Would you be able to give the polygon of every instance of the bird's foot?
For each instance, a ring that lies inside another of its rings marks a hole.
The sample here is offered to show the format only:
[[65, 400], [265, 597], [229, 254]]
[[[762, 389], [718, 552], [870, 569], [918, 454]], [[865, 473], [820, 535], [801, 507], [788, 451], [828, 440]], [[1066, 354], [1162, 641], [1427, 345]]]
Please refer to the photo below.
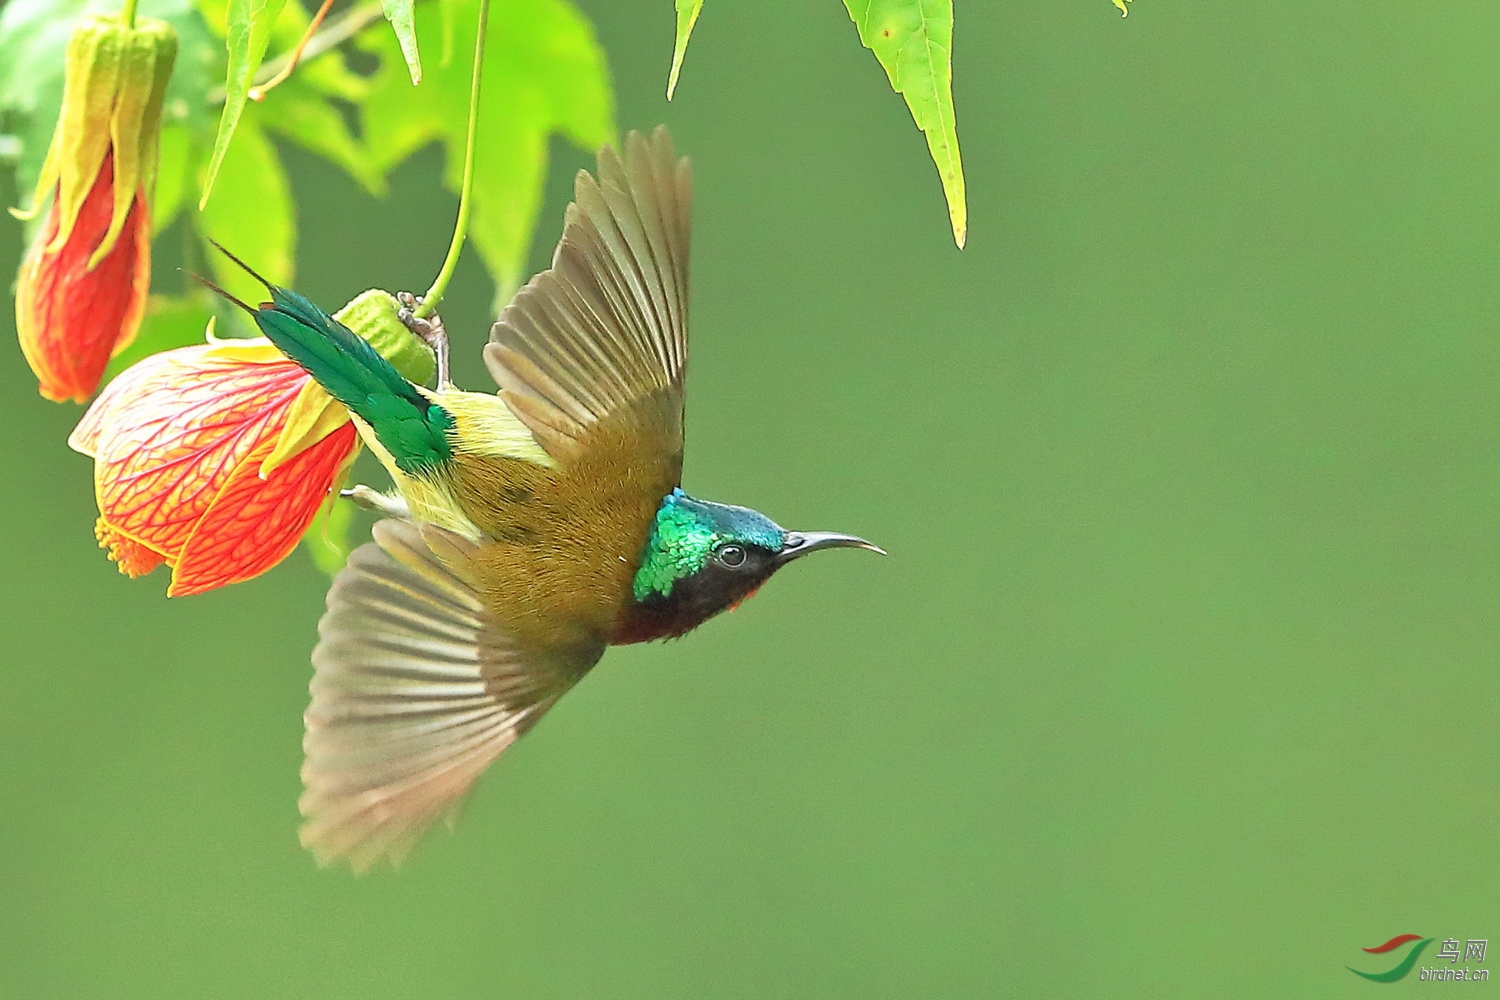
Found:
[[449, 374], [449, 343], [444, 325], [440, 317], [435, 313], [425, 318], [416, 315], [416, 310], [423, 300], [409, 292], [398, 292], [396, 297], [401, 306], [397, 318], [413, 333], [435, 351], [437, 371], [437, 386], [441, 388], [451, 385]]
[[392, 496], [381, 493], [367, 486], [361, 484], [340, 491], [340, 496], [350, 500], [358, 506], [385, 516], [411, 521], [411, 512], [405, 500], [398, 496]]

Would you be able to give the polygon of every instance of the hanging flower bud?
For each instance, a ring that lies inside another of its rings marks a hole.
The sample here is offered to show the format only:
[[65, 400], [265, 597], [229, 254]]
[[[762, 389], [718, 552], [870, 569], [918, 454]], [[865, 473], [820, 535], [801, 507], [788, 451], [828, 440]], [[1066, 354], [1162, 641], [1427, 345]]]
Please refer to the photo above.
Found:
[[[100, 513], [94, 533], [124, 574], [138, 577], [165, 563], [173, 570], [168, 596], [189, 595], [255, 577], [277, 564], [290, 553], [343, 478], [358, 449], [358, 437], [347, 410], [265, 338], [217, 340], [152, 355], [121, 373], [89, 408], [69, 439], [70, 447], [95, 459], [95, 491]], [[374, 289], [359, 296], [336, 315], [414, 381], [427, 381], [435, 368], [432, 351], [399, 322], [394, 298]]]
[[46, 399], [84, 401], [95, 391], [111, 356], [129, 344], [140, 325], [150, 279], [149, 206], [156, 176], [161, 107], [177, 48], [175, 32], [165, 22], [142, 18], [129, 27], [114, 17], [85, 17], [74, 31], [67, 48], [62, 112], [44, 163], [30, 212], [16, 214], [29, 219], [50, 196], [48, 215], [22, 263], [17, 280], [16, 315], [20, 345]]

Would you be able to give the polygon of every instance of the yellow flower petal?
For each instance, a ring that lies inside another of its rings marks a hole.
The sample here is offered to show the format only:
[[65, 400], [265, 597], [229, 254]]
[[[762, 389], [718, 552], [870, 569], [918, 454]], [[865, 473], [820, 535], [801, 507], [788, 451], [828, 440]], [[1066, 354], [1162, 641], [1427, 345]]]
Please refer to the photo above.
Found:
[[266, 337], [246, 338], [232, 338], [222, 339], [214, 336], [212, 320], [206, 334], [206, 347], [201, 355], [204, 360], [254, 363], [259, 364], [281, 362], [287, 359]]
[[351, 420], [347, 409], [310, 379], [290, 406], [286, 422], [271, 453], [261, 464], [258, 475], [266, 480], [279, 465], [315, 444]]

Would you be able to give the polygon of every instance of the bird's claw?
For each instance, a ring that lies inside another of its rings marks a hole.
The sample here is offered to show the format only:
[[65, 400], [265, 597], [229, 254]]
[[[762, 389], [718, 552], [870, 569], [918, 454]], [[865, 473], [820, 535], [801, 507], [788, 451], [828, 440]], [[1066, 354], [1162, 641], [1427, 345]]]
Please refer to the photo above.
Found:
[[435, 316], [430, 319], [417, 317], [416, 310], [424, 299], [406, 291], [400, 291], [395, 296], [400, 306], [397, 317], [411, 332], [429, 343], [435, 327], [440, 332], [442, 328], [441, 320]]
[[359, 507], [376, 512], [384, 516], [407, 520], [411, 520], [411, 513], [405, 500], [398, 496], [392, 496], [381, 493], [363, 484], [359, 484], [351, 488], [340, 490], [340, 496], [351, 501]]
[[398, 312], [398, 318], [403, 325], [432, 349], [436, 358], [437, 384], [440, 389], [451, 384], [449, 376], [449, 342], [443, 322], [435, 312], [429, 317], [419, 317], [415, 312], [424, 299], [409, 292], [397, 292], [396, 297], [401, 307]]

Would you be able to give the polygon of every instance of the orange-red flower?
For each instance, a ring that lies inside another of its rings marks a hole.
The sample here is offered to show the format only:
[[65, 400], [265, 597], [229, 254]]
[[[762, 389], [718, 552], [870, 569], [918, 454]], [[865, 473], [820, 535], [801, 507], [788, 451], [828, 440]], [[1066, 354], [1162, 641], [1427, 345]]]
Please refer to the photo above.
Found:
[[60, 230], [56, 200], [43, 229], [20, 266], [16, 294], [17, 327], [23, 353], [39, 380], [40, 395], [55, 401], [86, 401], [98, 386], [110, 358], [132, 341], [140, 323], [146, 302], [150, 271], [148, 214], [141, 199], [134, 203], [118, 240], [94, 269], [86, 265], [110, 224], [112, 209], [112, 164], [106, 161], [85, 201], [67, 241], [56, 252], [47, 249]]
[[265, 339], [220, 341], [164, 352], [141, 361], [113, 380], [88, 410], [68, 441], [71, 447], [94, 458], [99, 540], [126, 575], [139, 576], [166, 562], [173, 570], [168, 596], [192, 594], [254, 577], [288, 556], [338, 483], [357, 449], [356, 431], [346, 410]]
[[16, 320], [22, 351], [39, 380], [40, 394], [50, 399], [84, 401], [95, 391], [111, 356], [131, 343], [144, 311], [150, 273], [149, 199], [154, 186], [161, 104], [176, 52], [176, 36], [165, 22], [143, 19], [130, 27], [109, 16], [83, 19], [69, 39], [62, 111], [40, 175], [31, 214], [50, 197], [48, 217], [22, 263], [17, 279]]

